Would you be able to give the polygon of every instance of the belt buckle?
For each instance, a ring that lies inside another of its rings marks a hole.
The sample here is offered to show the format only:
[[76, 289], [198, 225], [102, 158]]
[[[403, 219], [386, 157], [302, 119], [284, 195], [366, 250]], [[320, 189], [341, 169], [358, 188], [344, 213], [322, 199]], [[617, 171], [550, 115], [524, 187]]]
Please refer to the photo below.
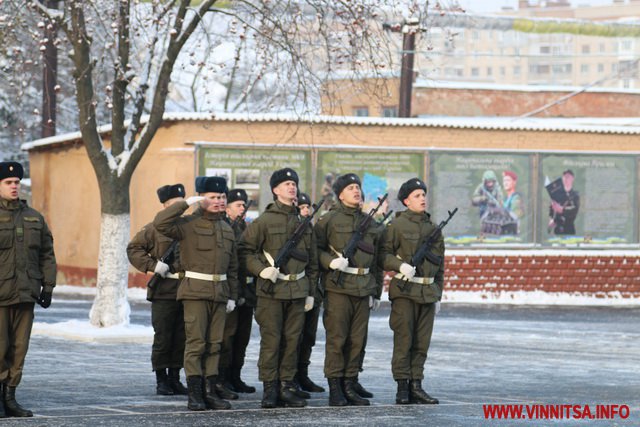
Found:
[[290, 281], [295, 281], [296, 279], [296, 275], [294, 274], [289, 274], [287, 280]]
[[357, 270], [357, 274], [360, 275], [364, 275], [364, 268], [359, 267]]

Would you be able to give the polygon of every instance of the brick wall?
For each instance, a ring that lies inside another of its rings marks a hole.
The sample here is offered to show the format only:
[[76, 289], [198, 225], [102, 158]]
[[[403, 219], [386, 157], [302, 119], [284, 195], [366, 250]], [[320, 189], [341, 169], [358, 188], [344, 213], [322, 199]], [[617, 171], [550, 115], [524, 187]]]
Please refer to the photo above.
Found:
[[623, 298], [640, 297], [640, 255], [608, 255], [604, 253], [598, 255], [590, 254], [581, 255], [579, 252], [575, 254], [515, 255], [506, 254], [484, 255], [480, 254], [447, 255], [446, 263], [445, 290], [472, 291], [486, 290], [495, 291], [522, 291], [575, 292], [605, 297], [612, 292], [619, 292]]

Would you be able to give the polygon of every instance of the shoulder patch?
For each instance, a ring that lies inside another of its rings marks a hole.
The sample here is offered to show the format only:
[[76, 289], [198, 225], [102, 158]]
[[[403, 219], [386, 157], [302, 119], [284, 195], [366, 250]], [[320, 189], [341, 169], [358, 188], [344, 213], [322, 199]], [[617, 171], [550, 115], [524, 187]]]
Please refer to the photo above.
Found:
[[24, 221], [29, 222], [39, 222], [39, 218], [38, 217], [26, 216], [24, 217]]
[[0, 223], [10, 222], [11, 220], [11, 216], [0, 216]]

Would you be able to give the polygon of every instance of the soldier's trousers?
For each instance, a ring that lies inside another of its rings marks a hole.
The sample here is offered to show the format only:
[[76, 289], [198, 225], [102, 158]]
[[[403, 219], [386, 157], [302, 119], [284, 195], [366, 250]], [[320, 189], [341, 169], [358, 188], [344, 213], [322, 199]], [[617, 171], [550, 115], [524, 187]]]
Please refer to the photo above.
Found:
[[154, 338], [151, 357], [152, 367], [154, 371], [168, 368], [182, 368], [184, 359], [185, 341], [184, 312], [182, 302], [174, 300], [153, 300], [151, 307], [152, 324], [154, 331]]
[[[256, 320], [260, 327], [261, 340], [258, 365], [259, 371], [259, 380], [263, 382], [280, 380], [285, 381], [292, 381], [297, 371], [297, 355], [298, 345], [304, 321], [304, 298], [292, 300], [279, 300], [263, 297], [257, 297]], [[281, 350], [281, 339], [283, 341]]]
[[233, 310], [238, 312], [237, 330], [233, 338], [232, 347], [231, 368], [240, 369], [243, 367], [246, 355], [246, 349], [250, 340], [253, 321], [254, 308], [245, 304]]
[[389, 322], [394, 334], [394, 343], [392, 361], [392, 372], [394, 380], [407, 379], [424, 379], [424, 367], [432, 335], [435, 315], [435, 303], [419, 304], [407, 298], [395, 298], [392, 302], [392, 307]]
[[324, 373], [326, 378], [349, 377], [356, 377], [359, 371], [361, 356], [366, 338], [370, 311], [368, 296], [362, 297], [353, 296], [332, 292], [326, 292], [323, 321], [326, 332], [325, 357]]
[[0, 307], [0, 383], [4, 383], [13, 387], [17, 387], [21, 380], [25, 360], [28, 349], [34, 316], [34, 303], [20, 303], [12, 305]]
[[184, 312], [184, 318], [186, 338], [184, 358], [184, 365], [186, 376], [203, 376], [208, 377], [218, 374], [218, 367], [226, 314], [226, 303], [201, 300], [183, 300]]
[[318, 323], [320, 311], [320, 305], [305, 313], [305, 318], [299, 347], [298, 364], [300, 366], [309, 366], [311, 354], [316, 341]]
[[239, 307], [238, 307], [230, 313], [228, 313], [226, 317], [222, 344], [220, 354], [219, 369], [225, 369], [230, 367], [233, 354], [233, 343], [234, 337], [237, 331], [239, 314]]

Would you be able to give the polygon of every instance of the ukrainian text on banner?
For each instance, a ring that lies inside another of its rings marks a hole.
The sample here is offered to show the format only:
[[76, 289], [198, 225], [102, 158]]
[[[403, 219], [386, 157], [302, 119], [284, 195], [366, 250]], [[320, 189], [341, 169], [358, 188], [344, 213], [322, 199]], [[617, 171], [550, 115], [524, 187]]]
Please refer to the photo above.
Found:
[[437, 223], [447, 217], [447, 211], [456, 207], [460, 210], [446, 228], [445, 237], [447, 243], [455, 245], [484, 245], [533, 243], [533, 227], [535, 211], [532, 204], [531, 175], [532, 155], [520, 154], [457, 152], [434, 152], [429, 155], [430, 168], [429, 193], [429, 210], [432, 215], [432, 220]]
[[397, 199], [397, 192], [403, 182], [414, 177], [424, 178], [424, 157], [423, 153], [393, 152], [379, 152], [323, 151], [319, 150], [318, 157], [317, 178], [316, 182], [317, 188], [316, 194], [327, 198], [325, 209], [335, 202], [335, 196], [332, 190], [333, 181], [341, 174], [354, 173], [360, 177], [365, 201], [362, 211], [367, 212], [376, 205], [379, 197], [388, 192], [388, 206], [383, 206], [384, 210], [403, 211], [404, 207]]
[[582, 246], [626, 244], [637, 242], [635, 227], [637, 221], [636, 182], [636, 158], [627, 156], [599, 155], [543, 154], [540, 161], [540, 226], [538, 232], [538, 239], [542, 244], [564, 246]]
[[198, 171], [199, 175], [222, 176], [226, 178], [230, 188], [243, 188], [254, 203], [248, 214], [249, 219], [257, 216], [258, 212], [262, 212], [273, 199], [269, 183], [271, 174], [278, 169], [289, 167], [297, 171], [300, 180], [299, 187], [304, 192], [311, 184], [311, 152], [299, 150], [263, 149], [225, 148], [201, 147], [199, 151], [199, 164]]

